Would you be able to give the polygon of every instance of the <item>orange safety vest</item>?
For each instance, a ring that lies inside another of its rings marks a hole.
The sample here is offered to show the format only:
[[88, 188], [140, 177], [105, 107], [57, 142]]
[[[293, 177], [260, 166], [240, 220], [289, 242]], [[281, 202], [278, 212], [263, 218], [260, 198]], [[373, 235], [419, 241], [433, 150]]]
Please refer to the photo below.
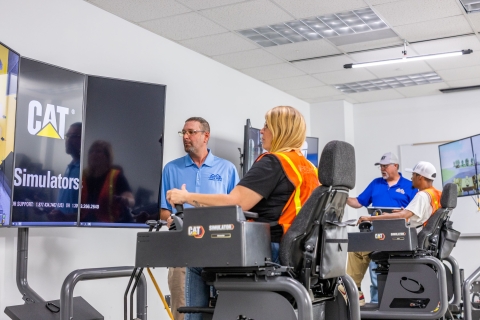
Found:
[[[440, 201], [442, 193], [442, 192], [438, 190], [433, 187], [428, 188], [421, 191], [423, 191], [427, 192], [430, 196], [431, 201], [430, 203], [432, 207], [432, 215], [441, 207]], [[426, 226], [428, 220], [422, 225], [425, 226]]]
[[318, 170], [311, 162], [306, 159], [300, 151], [294, 150], [295, 151], [283, 152], [275, 152], [273, 153], [267, 152], [259, 156], [256, 161], [259, 161], [265, 154], [272, 154], [276, 156], [280, 162], [286, 176], [293, 185], [295, 189], [291, 196], [283, 208], [282, 213], [279, 219], [278, 224], [282, 226], [284, 233], [288, 230], [303, 205], [307, 200], [315, 188], [320, 185], [318, 177]]
[[[118, 220], [120, 216], [121, 211], [121, 207], [117, 201], [114, 201], [115, 191], [115, 186], [121, 170], [115, 169], [111, 169], [107, 175], [103, 184], [102, 188], [98, 197], [97, 204], [99, 205], [99, 209], [81, 209], [82, 214], [80, 215], [84, 218], [91, 213], [95, 215], [97, 222], [114, 222]], [[88, 193], [87, 184], [84, 177], [82, 185], [82, 203], [88, 202]]]

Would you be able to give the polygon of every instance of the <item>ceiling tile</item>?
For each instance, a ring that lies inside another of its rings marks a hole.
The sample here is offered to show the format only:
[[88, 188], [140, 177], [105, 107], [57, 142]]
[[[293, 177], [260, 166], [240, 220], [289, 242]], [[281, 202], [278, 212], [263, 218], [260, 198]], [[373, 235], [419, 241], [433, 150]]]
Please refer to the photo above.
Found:
[[346, 95], [335, 95], [337, 96], [319, 97], [321, 98], [305, 99], [305, 100], [310, 103], [318, 103], [331, 101], [335, 101], [344, 100], [348, 102], [353, 104], [358, 103], [358, 101]]
[[397, 1], [374, 6], [374, 11], [390, 26], [397, 26], [411, 24], [459, 15], [463, 14], [462, 13], [455, 0], [405, 0], [403, 1]]
[[316, 98], [332, 96], [339, 95], [340, 92], [334, 88], [329, 86], [319, 86], [321, 87], [303, 88], [305, 89], [290, 90], [286, 92], [289, 93], [293, 95], [302, 99], [312, 99]]
[[354, 53], [347, 55], [350, 57], [356, 62], [360, 63], [365, 62], [385, 60], [391, 59], [395, 59], [403, 57], [402, 52], [404, 50], [403, 43], [397, 47], [385, 49], [376, 50]]
[[300, 76], [285, 78], [277, 79], [266, 81], [264, 81], [268, 84], [281, 90], [288, 91], [298, 89], [313, 87], [323, 86], [325, 84], [311, 76], [304, 75]]
[[261, 49], [252, 50], [232, 53], [221, 55], [211, 57], [219, 62], [236, 69], [243, 69], [274, 64], [278, 64], [284, 62], [284, 61]]
[[450, 81], [447, 82], [448, 85], [453, 88], [458, 87], [472, 86], [476, 86], [480, 85], [480, 77], [476, 77], [478, 78], [467, 79]]
[[269, 1], [265, 0], [254, 0], [216, 8], [199, 11], [205, 16], [232, 30], [237, 30], [262, 26], [292, 20], [294, 18], [288, 14], [283, 10]]
[[200, 0], [202, 1], [194, 0], [176, 0], [179, 2], [195, 10], [201, 10], [211, 8], [238, 3], [247, 1], [249, 0]]
[[354, 93], [347, 95], [361, 103], [369, 102], [386, 100], [390, 100], [404, 98], [404, 96], [398, 92], [393, 89], [386, 89], [388, 90], [383, 90], [367, 92]]
[[412, 48], [417, 53], [421, 55], [437, 53], [442, 52], [446, 52], [457, 51], [467, 49], [471, 49], [475, 52], [476, 51], [480, 51], [480, 40], [474, 35], [467, 36], [463, 36], [451, 38], [428, 41], [410, 44], [406, 49]]
[[423, 61], [416, 61], [412, 62], [402, 63], [397, 64], [376, 66], [366, 68], [375, 75], [380, 78], [384, 78], [398, 76], [431, 72], [432, 70], [428, 65], [428, 64]]
[[395, 27], [393, 29], [400, 37], [405, 39], [410, 42], [442, 38], [447, 37], [472, 33], [472, 29], [466, 19], [463, 15], [417, 23]]
[[473, 52], [473, 53], [465, 55], [452, 57], [429, 60], [426, 62], [435, 70], [439, 70], [459, 68], [465, 67], [476, 66], [480, 66], [480, 51]]
[[190, 39], [215, 34], [227, 32], [228, 30], [222, 27], [197, 13], [193, 12], [180, 15], [140, 23], [139, 25], [153, 32], [162, 36], [176, 41]]
[[263, 81], [282, 78], [297, 76], [304, 75], [304, 73], [290, 64], [288, 63], [279, 64], [259, 67], [246, 69], [243, 69], [242, 72], [255, 78]]
[[364, 69], [345, 69], [338, 71], [322, 73], [312, 75], [316, 78], [327, 84], [340, 84], [360, 81], [367, 80], [376, 79], [377, 77], [367, 70], [363, 68]]
[[209, 56], [212, 56], [236, 52], [249, 50], [257, 48], [252, 42], [245, 40], [236, 34], [231, 32], [229, 33], [225, 33], [198, 38], [181, 41], [179, 43], [193, 50]]
[[300, 1], [284, 0], [272, 0], [289, 12], [297, 18], [304, 18], [333, 13], [343, 12], [344, 11], [356, 9], [363, 8], [368, 6], [366, 2], [362, 0], [338, 0], [332, 1], [304, 0]]
[[374, 6], [375, 5], [389, 3], [399, 1], [404, 1], [402, 0], [370, 0], [368, 1], [370, 5]]
[[474, 26], [476, 32], [480, 32], [480, 13], [475, 13], [473, 14], [468, 14], [468, 17]]
[[320, 40], [307, 41], [276, 46], [266, 48], [264, 49], [268, 51], [277, 56], [285, 59], [290, 61], [295, 60], [331, 55], [340, 53], [340, 51], [334, 47], [334, 46], [323, 39]]
[[322, 58], [304, 61], [298, 62], [293, 63], [294, 66], [310, 74], [334, 71], [337, 70], [344, 70], [343, 65], [346, 64], [353, 63], [354, 61], [348, 57], [344, 55], [338, 55], [340, 56]]
[[403, 45], [403, 40], [398, 37], [393, 37], [395, 38], [390, 38], [371, 41], [345, 45], [339, 46], [337, 47], [346, 52], [351, 52], [358, 51], [375, 49], [385, 47], [399, 45]]
[[184, 13], [192, 11], [192, 10], [173, 0], [164, 0], [160, 1], [156, 0], [139, 0], [135, 1], [127, 0], [90, 0], [88, 2], [113, 14], [133, 22], [138, 22], [161, 18]]
[[441, 94], [441, 90], [440, 92], [439, 89], [443, 89], [449, 87], [447, 83], [443, 82], [438, 82], [440, 83], [436, 83], [421, 85], [413, 86], [400, 88], [396, 88], [396, 90], [406, 97], [410, 97], [425, 96], [430, 95]]
[[469, 79], [478, 78], [480, 74], [480, 66], [473, 66], [469, 67], [459, 68], [454, 69], [440, 70], [437, 72], [444, 81], [448, 82], [458, 80]]

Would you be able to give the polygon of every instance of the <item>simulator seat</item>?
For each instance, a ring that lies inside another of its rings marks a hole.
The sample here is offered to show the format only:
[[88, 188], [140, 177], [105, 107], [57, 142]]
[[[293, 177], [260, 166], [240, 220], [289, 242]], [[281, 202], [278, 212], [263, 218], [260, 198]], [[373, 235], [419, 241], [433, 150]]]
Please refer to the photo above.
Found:
[[[454, 276], [441, 260], [446, 259], [451, 262], [450, 254], [459, 236], [459, 232], [452, 229], [452, 222], [448, 220], [457, 203], [457, 188], [455, 184], [449, 182], [443, 189], [441, 200], [441, 206], [429, 219], [426, 225], [408, 245], [414, 249], [410, 250], [373, 251], [369, 257], [379, 265], [376, 271], [378, 275], [379, 303], [375, 304], [370, 303], [361, 308], [362, 319], [437, 319], [443, 317], [447, 311], [452, 294], [452, 290], [455, 291], [455, 301], [459, 304], [461, 286], [459, 273], [457, 269]], [[403, 220], [385, 220], [372, 223], [373, 228], [371, 232], [376, 235], [382, 234], [384, 245], [399, 243], [414, 232], [414, 228], [400, 228]], [[454, 278], [453, 287], [447, 286], [447, 282], [451, 283]], [[451, 306], [450, 310], [457, 308]]]
[[[219, 291], [214, 309], [207, 310], [198, 308], [197, 312], [205, 312], [203, 319], [209, 319], [208, 313], [213, 314], [213, 319], [283, 319], [288, 320], [339, 319], [335, 312], [325, 312], [326, 308], [330, 310], [326, 304], [344, 298], [336, 299], [337, 284], [341, 276], [346, 281], [354, 282], [346, 275], [347, 239], [346, 223], [342, 221], [349, 190], [355, 186], [355, 167], [354, 148], [346, 142], [332, 141], [327, 144], [322, 153], [319, 166], [319, 178], [322, 185], [316, 188], [304, 205], [288, 230], [283, 237], [280, 246], [280, 265], [266, 261], [265, 267], [241, 268], [204, 268], [202, 277]], [[359, 319], [359, 303], [350, 305], [351, 320]], [[187, 313], [196, 312], [195, 308], [183, 307], [178, 311]]]

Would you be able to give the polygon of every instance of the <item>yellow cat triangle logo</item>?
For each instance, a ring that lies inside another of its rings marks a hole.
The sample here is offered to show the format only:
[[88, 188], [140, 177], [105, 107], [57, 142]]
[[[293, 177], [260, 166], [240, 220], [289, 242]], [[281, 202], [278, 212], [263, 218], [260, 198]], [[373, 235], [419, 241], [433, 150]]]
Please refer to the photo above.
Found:
[[55, 129], [51, 123], [49, 123], [37, 133], [37, 136], [49, 137], [50, 138], [61, 139], [61, 138], [58, 133]]

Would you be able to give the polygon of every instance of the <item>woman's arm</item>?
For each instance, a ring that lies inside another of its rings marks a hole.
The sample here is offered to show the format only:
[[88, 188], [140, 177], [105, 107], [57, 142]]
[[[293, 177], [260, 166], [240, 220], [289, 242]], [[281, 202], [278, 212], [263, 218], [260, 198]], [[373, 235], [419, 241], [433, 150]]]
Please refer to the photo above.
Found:
[[254, 191], [245, 187], [237, 185], [231, 192], [230, 194], [207, 194], [189, 193], [186, 189], [185, 185], [182, 185], [182, 190], [174, 189], [167, 191], [167, 201], [173, 206], [176, 204], [182, 204], [187, 203], [197, 207], [208, 206], [240, 205], [243, 211], [249, 210], [263, 198], [261, 195]]

